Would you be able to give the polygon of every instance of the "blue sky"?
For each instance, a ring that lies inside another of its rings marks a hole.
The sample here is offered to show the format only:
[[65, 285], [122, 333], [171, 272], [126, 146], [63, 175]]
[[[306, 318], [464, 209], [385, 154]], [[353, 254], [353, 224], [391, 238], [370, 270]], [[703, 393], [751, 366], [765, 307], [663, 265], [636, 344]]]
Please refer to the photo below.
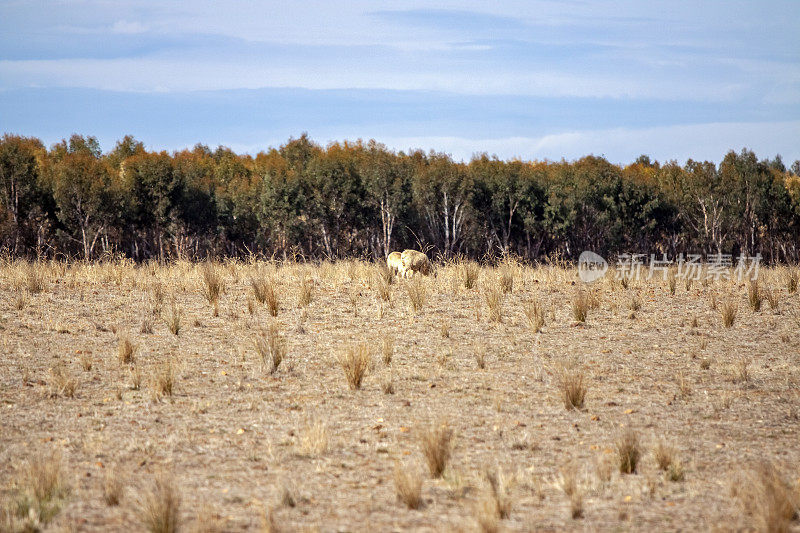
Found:
[[74, 132], [98, 136], [105, 151], [126, 134], [133, 134], [151, 149], [178, 149], [200, 143], [254, 153], [306, 132], [318, 142], [371, 137], [395, 149], [421, 148], [447, 152], [461, 160], [481, 151], [507, 158], [569, 160], [588, 154], [603, 155], [613, 162], [627, 163], [644, 153], [660, 160], [721, 159], [728, 149], [752, 148], [761, 158], [781, 154], [787, 163], [800, 158], [800, 1], [642, 2], [638, 1], [412, 2], [288, 2], [224, 1], [3, 0], [0, 4], [0, 131], [37, 136], [50, 145]]

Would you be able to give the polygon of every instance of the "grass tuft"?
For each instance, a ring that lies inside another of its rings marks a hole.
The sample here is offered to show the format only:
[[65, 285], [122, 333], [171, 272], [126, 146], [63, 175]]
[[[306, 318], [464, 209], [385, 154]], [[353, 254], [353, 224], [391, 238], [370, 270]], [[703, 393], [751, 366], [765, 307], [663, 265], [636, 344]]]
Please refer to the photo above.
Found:
[[566, 409], [570, 410], [573, 409], [579, 410], [583, 408], [587, 391], [584, 372], [576, 360], [571, 360], [559, 365], [556, 372], [560, 393]]
[[419, 442], [421, 451], [432, 477], [437, 478], [441, 477], [451, 457], [454, 433], [452, 429], [445, 422], [434, 423], [422, 429], [419, 434]]
[[526, 304], [524, 308], [524, 312], [529, 325], [534, 332], [535, 333], [539, 333], [545, 324], [545, 310], [538, 300], [534, 300]]
[[581, 323], [585, 322], [587, 317], [590, 306], [590, 300], [589, 296], [585, 291], [579, 290], [574, 294], [571, 304], [572, 316], [576, 321]]
[[406, 505], [407, 509], [419, 509], [423, 502], [421, 494], [422, 491], [423, 479], [416, 467], [409, 467], [397, 463], [394, 468], [394, 481], [396, 494], [399, 501]]
[[371, 363], [371, 359], [369, 351], [369, 347], [367, 343], [364, 342], [348, 346], [344, 353], [339, 356], [338, 361], [344, 372], [348, 385], [351, 390], [357, 390], [361, 388], [362, 382]]
[[738, 310], [738, 305], [733, 299], [729, 299], [720, 303], [719, 307], [723, 325], [726, 328], [730, 328], [733, 326]]
[[181, 499], [180, 494], [170, 473], [161, 472], [154, 480], [152, 487], [142, 495], [139, 504], [139, 515], [145, 529], [151, 533], [174, 533], [178, 531], [180, 526], [179, 515]]
[[272, 322], [266, 330], [262, 328], [260, 332], [253, 341], [256, 352], [258, 355], [263, 367], [269, 367], [269, 373], [275, 373], [283, 360], [285, 359], [288, 349], [288, 343], [285, 337], [280, 334], [279, 328], [277, 322]]
[[630, 427], [623, 432], [619, 436], [616, 443], [616, 449], [618, 457], [618, 461], [619, 471], [624, 474], [636, 474], [642, 451], [638, 436]]
[[419, 314], [425, 306], [427, 301], [427, 290], [426, 286], [420, 278], [416, 278], [406, 284], [406, 291], [414, 313]]

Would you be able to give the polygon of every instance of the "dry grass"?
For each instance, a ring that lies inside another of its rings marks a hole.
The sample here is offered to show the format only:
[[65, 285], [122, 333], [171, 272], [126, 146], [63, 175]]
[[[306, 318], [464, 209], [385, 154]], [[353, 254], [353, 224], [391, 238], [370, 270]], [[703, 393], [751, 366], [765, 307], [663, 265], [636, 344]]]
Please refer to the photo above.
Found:
[[363, 380], [371, 364], [371, 358], [368, 343], [362, 342], [348, 346], [344, 352], [339, 355], [338, 361], [344, 373], [348, 385], [351, 390], [357, 390], [361, 388]]
[[514, 480], [508, 478], [502, 470], [503, 469], [488, 469], [483, 472], [487, 483], [487, 492], [490, 499], [494, 502], [495, 512], [500, 519], [509, 519], [513, 505], [512, 488], [514, 484]]
[[131, 341], [130, 337], [126, 334], [122, 334], [119, 338], [118, 342], [117, 353], [119, 362], [124, 365], [129, 365], [134, 362], [136, 353], [138, 350], [138, 346]]
[[20, 290], [15, 297], [12, 304], [13, 308], [17, 310], [17, 311], [21, 311], [29, 304], [30, 298], [29, 294], [27, 290]]
[[108, 506], [117, 506], [121, 501], [124, 494], [125, 486], [122, 479], [119, 476], [117, 469], [113, 467], [109, 467], [105, 472], [103, 480], [103, 499]]
[[251, 286], [254, 297], [259, 304], [265, 304], [271, 317], [277, 317], [279, 310], [279, 301], [274, 281], [267, 277], [253, 277], [251, 280]]
[[497, 287], [488, 287], [484, 292], [484, 296], [490, 321], [499, 323], [502, 322], [502, 314], [503, 292]]
[[308, 421], [300, 433], [300, 438], [298, 446], [298, 450], [302, 456], [319, 456], [327, 452], [329, 444], [328, 427], [322, 420], [315, 418]]
[[754, 312], [758, 312], [761, 310], [763, 299], [763, 293], [759, 286], [758, 280], [752, 280], [748, 282], [748, 302], [750, 307]]
[[0, 526], [11, 531], [39, 531], [52, 521], [60, 511], [70, 491], [63, 474], [61, 453], [57, 448], [47, 452], [34, 452], [23, 464], [18, 478], [14, 484], [16, 490], [12, 492], [10, 504], [7, 509], [6, 526], [0, 519]]
[[269, 373], [275, 373], [286, 356], [288, 351], [288, 341], [280, 332], [279, 326], [276, 322], [272, 322], [267, 329], [262, 328], [253, 341], [254, 347], [263, 368], [269, 368]]
[[583, 409], [587, 390], [585, 379], [584, 372], [579, 363], [573, 359], [558, 365], [555, 373], [557, 377], [560, 395], [564, 403], [565, 409]]
[[78, 387], [78, 381], [63, 364], [59, 363], [50, 369], [49, 395], [52, 397], [62, 396], [68, 398], [74, 398]]
[[175, 364], [170, 356], [156, 365], [151, 376], [151, 390], [155, 399], [165, 396], [173, 396], [176, 374]]
[[723, 325], [726, 328], [731, 328], [735, 321], [738, 311], [738, 304], [732, 299], [727, 299], [719, 304], [719, 307]]
[[770, 307], [773, 311], [777, 311], [779, 307], [780, 301], [780, 294], [777, 290], [770, 288], [763, 289], [763, 294], [769, 303]]
[[574, 320], [581, 323], [585, 322], [587, 317], [590, 306], [590, 298], [586, 291], [580, 290], [574, 294], [571, 303], [571, 309]]
[[[609, 277], [589, 285], [581, 285], [574, 270], [544, 265], [513, 265], [514, 290], [504, 295], [502, 325], [490, 325], [483, 290], [497, 284], [498, 267], [480, 266], [476, 289], [464, 290], [458, 265], [440, 264], [435, 277], [419, 277], [429, 295], [423, 312], [413, 317], [403, 288], [414, 280], [395, 278], [398, 302], [384, 303], [374, 293], [378, 267], [364, 262], [305, 264], [251, 260], [214, 265], [228, 285], [220, 297], [220, 318], [210, 318], [197, 264], [186, 261], [123, 266], [77, 262], [61, 268], [47, 263], [39, 267], [50, 288], [31, 297], [22, 313], [12, 307], [22, 285], [22, 265], [0, 263], [3, 302], [0, 445], [0, 499], [11, 505], [23, 491], [19, 467], [41, 444], [50, 442], [64, 451], [64, 479], [76, 480], [60, 515], [38, 529], [145, 530], [136, 513], [136, 494], [161, 466], [173, 464], [184, 496], [180, 516], [191, 531], [205, 502], [214, 502], [228, 532], [258, 528], [259, 498], [274, 507], [273, 522], [285, 531], [320, 530], [465, 530], [480, 516], [487, 530], [568, 530], [659, 530], [765, 530], [760, 518], [743, 514], [718, 487], [752, 457], [782, 461], [781, 477], [794, 483], [800, 455], [795, 439], [800, 409], [795, 399], [798, 296], [787, 294], [780, 269], [765, 267], [759, 285], [780, 295], [779, 312], [759, 312], [749, 310], [746, 284], [716, 280], [670, 297], [665, 280], [632, 280], [627, 292]], [[416, 429], [431, 420], [444, 420], [459, 434], [441, 479], [431, 479]], [[336, 357], [353, 341], [366, 341], [376, 366], [368, 365], [361, 391], [349, 392]], [[263, 369], [251, 343], [274, 320], [293, 350], [271, 377], [269, 354]], [[423, 511], [409, 509], [398, 497], [392, 469], [396, 460], [418, 465], [422, 479]], [[557, 363], [573, 358], [583, 364], [584, 411], [566, 410]], [[621, 474], [615, 433], [628, 425], [636, 429], [643, 444], [636, 475]], [[488, 464], [517, 480], [509, 519], [500, 519], [491, 484], [483, 477]], [[274, 278], [283, 308], [273, 319], [251, 293], [251, 277]], [[173, 397], [153, 403], [152, 379], [159, 363], [169, 356], [176, 363]], [[569, 303], [578, 288], [603, 303], [585, 326], [574, 322]], [[741, 312], [732, 329], [722, 329], [719, 312], [708, 308], [713, 293], [720, 303], [734, 296]], [[580, 474], [568, 498], [558, 486], [559, 466], [573, 456]], [[73, 399], [64, 399], [48, 370], [57, 365], [79, 384]], [[127, 333], [140, 348], [131, 365], [118, 362], [118, 339]], [[176, 338], [161, 321], [173, 302], [183, 311], [181, 335]], [[297, 484], [294, 508], [279, 506], [275, 500], [284, 477]], [[107, 506], [104, 474], [127, 488], [118, 507]], [[317, 455], [313, 447], [316, 420], [326, 425], [330, 449]], [[314, 280], [313, 300], [307, 308], [298, 307], [303, 275]], [[636, 322], [625, 319], [633, 292], [642, 299]], [[679, 450], [669, 462], [658, 449], [661, 435]], [[143, 314], [156, 320], [153, 334], [138, 334]], [[349, 291], [361, 291], [359, 317], [350, 312]], [[485, 371], [476, 370], [475, 347], [486, 346]], [[742, 354], [750, 361], [745, 386], [737, 367]], [[29, 521], [1, 503], [16, 524]], [[0, 515], [0, 530], [18, 531], [8, 520]], [[547, 324], [534, 335], [536, 317]], [[58, 324], [66, 325], [71, 333], [57, 334]], [[541, 308], [524, 312], [529, 301]], [[127, 388], [143, 379], [140, 390]], [[250, 298], [255, 314], [245, 309]]]
[[508, 264], [504, 264], [499, 267], [498, 272], [498, 286], [500, 290], [503, 294], [508, 294], [512, 292], [514, 280], [512, 267]]
[[486, 368], [486, 362], [487, 348], [484, 343], [478, 343], [475, 347], [475, 351], [474, 355], [477, 367], [482, 370]]
[[573, 519], [582, 518], [584, 513], [583, 500], [583, 490], [580, 485], [577, 465], [573, 461], [561, 468], [559, 479], [559, 485], [564, 494], [569, 498], [570, 506], [570, 511], [569, 516]]
[[382, 360], [385, 365], [390, 365], [392, 361], [394, 353], [395, 347], [395, 342], [392, 336], [387, 335], [382, 338], [381, 348]]
[[167, 313], [165, 314], [164, 319], [170, 332], [174, 335], [179, 335], [182, 327], [182, 311], [174, 301], [173, 301]]
[[435, 478], [440, 478], [448, 464], [452, 454], [453, 444], [454, 432], [445, 421], [444, 422], [434, 423], [420, 430], [418, 437], [421, 452], [429, 470], [431, 476]]
[[659, 440], [653, 450], [654, 458], [659, 469], [666, 472], [675, 460], [676, 451], [675, 447], [667, 443], [663, 440]]
[[181, 496], [175, 484], [171, 473], [162, 472], [156, 476], [150, 489], [141, 496], [139, 503], [139, 517], [145, 529], [151, 533], [174, 533], [179, 532]]
[[481, 270], [477, 263], [470, 261], [464, 261], [458, 266], [460, 279], [464, 288], [470, 290], [476, 286]]
[[314, 282], [309, 276], [305, 275], [301, 277], [298, 298], [298, 307], [306, 307], [311, 304], [313, 297]]
[[394, 478], [395, 490], [398, 500], [404, 504], [410, 509], [418, 509], [423, 505], [422, 494], [423, 479], [418, 470], [415, 466], [400, 465], [399, 463], [394, 466]]
[[768, 462], [762, 462], [755, 466], [740, 479], [736, 480], [732, 488], [733, 495], [737, 497], [745, 513], [752, 517], [756, 531], [781, 533], [793, 531], [792, 522], [800, 518], [800, 487], [794, 486], [784, 478], [777, 466]]
[[794, 268], [788, 267], [784, 272], [784, 282], [786, 287], [789, 294], [793, 294], [797, 292], [798, 286], [798, 279], [800, 279], [800, 270]]
[[216, 306], [219, 302], [219, 298], [224, 289], [224, 285], [222, 277], [218, 269], [214, 264], [207, 262], [200, 267], [201, 278], [202, 282], [202, 291], [203, 295], [210, 305]]
[[428, 297], [427, 288], [424, 282], [419, 278], [415, 278], [406, 284], [406, 291], [414, 314], [419, 314], [426, 305]]
[[642, 450], [638, 435], [630, 428], [628, 428], [620, 434], [616, 442], [616, 448], [618, 460], [619, 471], [624, 474], [635, 474], [642, 454]]
[[534, 333], [539, 333], [545, 324], [545, 310], [538, 300], [534, 299], [533, 301], [526, 303], [523, 309], [528, 323]]

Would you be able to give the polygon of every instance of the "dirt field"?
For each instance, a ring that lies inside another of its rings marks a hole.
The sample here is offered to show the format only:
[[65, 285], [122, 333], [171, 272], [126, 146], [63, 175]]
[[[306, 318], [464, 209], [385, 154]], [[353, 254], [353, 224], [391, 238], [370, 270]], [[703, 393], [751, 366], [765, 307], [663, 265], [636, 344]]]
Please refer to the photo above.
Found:
[[[142, 265], [122, 263], [30, 265], [16, 262], [0, 265], [2, 358], [0, 362], [0, 492], [4, 505], [0, 530], [40, 525], [45, 530], [138, 531], [172, 518], [189, 531], [298, 530], [318, 531], [465, 530], [726, 530], [800, 526], [791, 518], [800, 480], [800, 295], [789, 290], [792, 269], [761, 269], [759, 295], [767, 296], [758, 312], [750, 307], [747, 285], [724, 280], [687, 284], [659, 279], [634, 281], [625, 287], [610, 277], [585, 286], [572, 268], [549, 266], [480, 267], [474, 288], [465, 288], [470, 265], [438, 266], [435, 277], [396, 280], [388, 286], [379, 266], [351, 261], [316, 265], [253, 263]], [[364, 342], [371, 359], [360, 389], [350, 390], [340, 361], [349, 350], [357, 357]], [[453, 448], [441, 478], [433, 477], [419, 445], [426, 432], [440, 434], [439, 459]], [[622, 473], [621, 438], [638, 438], [636, 473]], [[412, 509], [398, 499], [397, 477], [405, 479], [412, 505], [415, 483], [422, 482], [420, 507]], [[575, 404], [586, 389], [582, 408], [567, 410], [563, 388], [571, 386]], [[273, 373], [269, 354], [285, 348], [286, 356]], [[588, 307], [585, 323], [575, 321], [575, 302]], [[738, 311], [731, 327], [722, 324], [729, 305]], [[277, 299], [277, 317], [270, 316], [270, 288]], [[252, 279], [265, 294], [264, 304], [255, 299]], [[503, 293], [502, 280], [512, 280], [511, 292]], [[150, 494], [161, 479], [161, 493]]]

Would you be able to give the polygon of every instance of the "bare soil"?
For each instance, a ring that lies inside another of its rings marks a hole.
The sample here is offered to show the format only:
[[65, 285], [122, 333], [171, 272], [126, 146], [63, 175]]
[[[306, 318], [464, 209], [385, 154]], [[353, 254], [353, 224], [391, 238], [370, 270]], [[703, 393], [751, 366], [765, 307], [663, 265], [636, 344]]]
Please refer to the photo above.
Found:
[[[214, 266], [224, 284], [216, 312], [205, 296], [201, 268], [189, 263], [137, 266], [122, 262], [71, 265], [7, 263], [0, 267], [0, 348], [0, 496], [10, 503], [22, 491], [21, 471], [36, 453], [60, 449], [68, 494], [46, 530], [110, 531], [143, 530], [141, 499], [157, 475], [167, 472], [180, 495], [179, 524], [190, 530], [246, 531], [270, 526], [291, 531], [477, 530], [491, 493], [485, 472], [502, 472], [508, 488], [510, 515], [496, 520], [502, 530], [744, 530], [763, 527], [735, 494], [753, 467], [763, 461], [773, 462], [789, 484], [800, 480], [800, 296], [788, 292], [781, 269], [761, 270], [761, 286], [777, 291], [778, 309], [750, 310], [745, 284], [724, 280], [686, 285], [679, 279], [674, 296], [663, 279], [634, 281], [626, 289], [610, 277], [585, 286], [572, 268], [512, 265], [513, 291], [502, 298], [500, 322], [491, 322], [485, 293], [498, 288], [498, 269], [482, 267], [476, 288], [464, 289], [458, 265], [438, 266], [436, 276], [394, 281], [389, 303], [378, 298], [379, 267], [346, 261], [316, 265], [229, 262]], [[419, 434], [432, 424], [447, 424], [455, 434], [453, 454], [442, 478], [431, 478], [420, 450]], [[360, 390], [350, 390], [338, 360], [349, 345], [367, 341], [373, 361]], [[274, 319], [287, 343], [287, 354], [274, 373], [256, 355], [255, 341]], [[559, 372], [570, 363], [583, 374], [587, 390], [583, 410], [567, 410], [561, 395]], [[397, 499], [394, 477], [395, 466], [423, 475], [422, 506], [412, 511]], [[639, 438], [643, 453], [635, 475], [619, 472], [616, 441], [630, 427]], [[273, 279], [280, 306], [276, 319], [253, 299], [251, 277]], [[653, 451], [660, 440], [673, 446], [683, 479], [674, 481], [659, 469]], [[132, 389], [131, 365], [120, 363], [117, 344], [127, 334], [135, 345], [134, 364], [143, 377], [139, 390]], [[172, 396], [158, 394], [154, 382], [160, 363], [174, 362], [175, 380]], [[106, 505], [102, 487], [110, 469], [125, 486], [119, 506]], [[577, 290], [587, 291], [593, 303], [585, 323], [574, 322], [571, 306]], [[535, 334], [523, 310], [534, 299], [545, 307], [545, 325]], [[719, 302], [731, 299], [739, 308], [732, 328], [723, 328]], [[297, 304], [303, 275], [313, 280], [312, 301], [305, 309]], [[573, 478], [583, 514], [575, 519], [564, 488]], [[421, 310], [412, 312], [407, 285], [419, 284], [426, 297]], [[179, 335], [170, 332], [164, 318], [173, 312], [173, 303], [181, 314]], [[396, 345], [390, 365], [382, 361], [381, 346], [388, 335]], [[75, 382], [74, 398], [56, 382], [57, 373]], [[44, 283], [42, 292], [29, 293], [28, 282], [38, 274]], [[152, 320], [153, 333], [141, 333], [143, 320]], [[485, 350], [485, 368], [480, 369], [475, 356]], [[383, 392], [391, 379], [394, 393]]]

